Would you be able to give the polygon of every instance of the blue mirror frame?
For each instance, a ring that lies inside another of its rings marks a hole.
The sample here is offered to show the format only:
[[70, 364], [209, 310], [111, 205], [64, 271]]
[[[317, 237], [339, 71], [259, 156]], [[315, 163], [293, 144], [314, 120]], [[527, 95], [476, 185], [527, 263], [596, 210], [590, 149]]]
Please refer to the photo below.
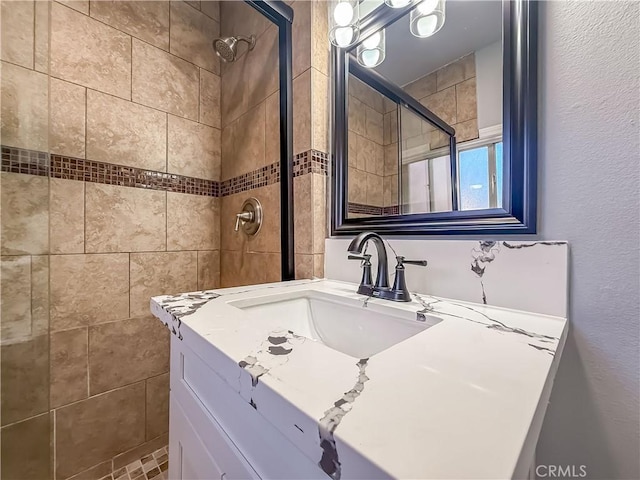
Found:
[[[348, 218], [347, 180], [348, 170], [348, 102], [349, 52], [356, 46], [345, 49], [332, 46], [333, 107], [332, 112], [332, 179], [331, 236], [354, 235], [366, 230], [389, 235], [473, 235], [536, 234], [537, 220], [537, 48], [538, 2], [534, 0], [503, 0], [503, 166], [504, 184], [502, 208], [367, 217], [363, 218]], [[419, 107], [419, 103], [400, 88], [371, 71], [356, 68], [357, 77], [392, 100], [428, 120]], [[377, 8], [361, 22], [361, 38], [365, 38], [378, 30], [391, 24], [408, 13], [416, 4], [397, 9]]]

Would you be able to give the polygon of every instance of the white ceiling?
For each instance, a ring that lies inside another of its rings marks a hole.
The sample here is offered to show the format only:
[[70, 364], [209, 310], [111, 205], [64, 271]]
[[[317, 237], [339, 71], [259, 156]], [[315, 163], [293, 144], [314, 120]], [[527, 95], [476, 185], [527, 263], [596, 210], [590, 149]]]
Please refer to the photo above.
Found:
[[440, 68], [469, 53], [500, 40], [502, 33], [502, 2], [498, 0], [447, 0], [445, 22], [441, 30], [431, 37], [418, 39], [409, 32], [409, 14], [386, 28], [386, 60], [374, 69], [392, 82], [402, 86]]

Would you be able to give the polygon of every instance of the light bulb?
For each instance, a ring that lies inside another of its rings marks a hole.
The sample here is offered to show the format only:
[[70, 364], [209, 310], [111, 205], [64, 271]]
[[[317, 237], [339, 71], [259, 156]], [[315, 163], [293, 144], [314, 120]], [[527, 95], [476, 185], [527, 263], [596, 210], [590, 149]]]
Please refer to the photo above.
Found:
[[334, 18], [337, 25], [342, 27], [347, 26], [352, 22], [354, 11], [353, 7], [347, 2], [341, 2], [336, 5], [334, 12]]
[[436, 8], [438, 4], [438, 0], [423, 0], [417, 7], [418, 12], [423, 15], [427, 15], [432, 12]]
[[411, 11], [410, 18], [410, 30], [413, 35], [420, 38], [425, 38], [433, 35], [439, 31], [443, 26], [445, 22], [445, 8], [446, 0], [423, 0]]
[[428, 16], [421, 18], [417, 21], [416, 26], [419, 35], [425, 37], [429, 36], [433, 34], [437, 25], [437, 17], [434, 15], [428, 15]]
[[378, 65], [380, 59], [381, 53], [377, 48], [373, 50], [366, 50], [361, 53], [360, 58], [365, 67], [373, 67]]
[[372, 49], [378, 46], [380, 42], [381, 38], [381, 34], [378, 32], [375, 33], [363, 41], [363, 44], [366, 49]]
[[354, 35], [354, 31], [353, 27], [340, 27], [335, 29], [335, 40], [337, 45], [343, 47], [348, 46], [352, 44]]
[[389, 7], [394, 8], [401, 8], [411, 3], [412, 0], [385, 0], [385, 2]]

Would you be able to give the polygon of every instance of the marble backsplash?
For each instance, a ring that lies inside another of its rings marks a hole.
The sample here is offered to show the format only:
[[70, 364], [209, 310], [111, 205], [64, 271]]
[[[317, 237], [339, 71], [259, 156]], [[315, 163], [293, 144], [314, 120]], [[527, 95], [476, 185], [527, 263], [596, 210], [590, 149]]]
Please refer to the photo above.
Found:
[[[427, 267], [406, 265], [406, 281], [410, 291], [442, 297], [563, 317], [567, 316], [568, 303], [569, 245], [563, 241], [489, 241], [467, 240], [391, 240], [387, 243], [393, 248], [387, 247], [391, 285], [395, 266], [394, 251], [410, 260], [425, 260], [429, 262]], [[361, 276], [360, 262], [347, 260], [347, 248], [351, 239], [327, 239], [325, 247], [325, 277], [331, 279], [359, 283]], [[376, 270], [376, 255], [374, 246], [370, 244], [368, 253], [372, 254], [374, 282]]]

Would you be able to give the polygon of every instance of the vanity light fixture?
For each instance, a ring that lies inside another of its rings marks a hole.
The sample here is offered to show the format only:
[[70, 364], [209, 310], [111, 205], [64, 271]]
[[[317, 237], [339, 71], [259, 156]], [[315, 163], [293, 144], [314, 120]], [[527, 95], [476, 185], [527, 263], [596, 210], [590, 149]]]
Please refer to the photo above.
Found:
[[385, 30], [381, 29], [367, 38], [358, 45], [357, 50], [357, 60], [363, 67], [372, 68], [378, 66], [384, 61], [386, 51], [385, 34]]
[[331, 43], [337, 47], [344, 48], [351, 46], [358, 40], [360, 31], [359, 28], [359, 0], [332, 0], [328, 2], [329, 14], [329, 35]]
[[410, 18], [410, 30], [413, 35], [420, 38], [425, 38], [433, 35], [441, 29], [445, 22], [445, 0], [423, 0], [411, 11]]
[[385, 0], [386, 5], [387, 5], [392, 8], [401, 8], [410, 4], [414, 0]]

